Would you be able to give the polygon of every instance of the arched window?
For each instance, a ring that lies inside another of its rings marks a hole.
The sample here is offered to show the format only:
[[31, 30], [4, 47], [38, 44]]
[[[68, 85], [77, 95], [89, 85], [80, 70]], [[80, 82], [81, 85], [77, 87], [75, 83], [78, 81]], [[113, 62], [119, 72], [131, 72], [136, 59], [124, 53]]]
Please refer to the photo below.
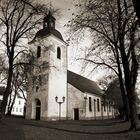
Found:
[[41, 48], [42, 47], [38, 46], [37, 51], [37, 57], [38, 59], [41, 55]]
[[57, 49], [57, 58], [60, 59], [61, 59], [61, 50], [59, 46]]
[[104, 101], [104, 112], [106, 112], [106, 103]]
[[97, 99], [97, 111], [100, 112], [100, 108], [99, 99]]
[[45, 28], [49, 27], [48, 26], [48, 23], [46, 21], [44, 24]]
[[90, 113], [92, 110], [92, 106], [91, 97], [89, 97], [89, 109]]
[[52, 18], [50, 22], [52, 23], [50, 23], [51, 27], [51, 28], [55, 28], [55, 20], [53, 19]]

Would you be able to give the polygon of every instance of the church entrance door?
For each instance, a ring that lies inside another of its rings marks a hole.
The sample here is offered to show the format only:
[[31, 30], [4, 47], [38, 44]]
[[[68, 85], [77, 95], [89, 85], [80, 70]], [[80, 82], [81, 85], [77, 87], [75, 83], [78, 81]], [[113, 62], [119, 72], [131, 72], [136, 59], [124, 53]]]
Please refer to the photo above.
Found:
[[36, 102], [36, 120], [40, 120], [41, 108], [41, 103], [39, 99], [37, 99]]
[[74, 120], [79, 120], [79, 108], [74, 108]]

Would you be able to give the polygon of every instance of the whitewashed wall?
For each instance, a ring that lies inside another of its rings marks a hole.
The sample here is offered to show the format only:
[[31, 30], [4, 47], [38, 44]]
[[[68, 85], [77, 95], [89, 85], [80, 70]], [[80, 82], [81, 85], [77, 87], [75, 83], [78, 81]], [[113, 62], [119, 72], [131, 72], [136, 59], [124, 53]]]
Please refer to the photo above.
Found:
[[[114, 116], [114, 110], [111, 106], [109, 112], [109, 108], [106, 104], [105, 109], [104, 111], [104, 107], [101, 102], [101, 96], [95, 95], [96, 94], [84, 93], [82, 92], [76, 88], [69, 84], [68, 85], [68, 119], [72, 119], [73, 121], [74, 117], [74, 108], [79, 108], [79, 118], [80, 120], [87, 119], [85, 120], [98, 119], [102, 119], [113, 118]], [[89, 110], [89, 96], [91, 99], [91, 110]], [[99, 99], [99, 110], [98, 112], [97, 106], [97, 99]], [[94, 101], [95, 99], [96, 101]]]
[[[36, 58], [37, 51], [37, 47], [41, 45], [41, 57], [37, 59], [36, 60], [36, 64], [39, 65], [45, 65], [42, 63], [48, 63], [48, 67], [44, 70], [41, 69], [41, 71], [34, 68], [33, 73], [31, 73], [35, 76], [41, 76], [44, 80], [42, 85], [38, 85], [36, 84], [33, 88], [32, 82], [30, 82], [27, 100], [27, 110], [26, 117], [28, 118], [35, 119], [35, 107], [36, 109], [35, 100], [38, 99], [41, 101], [41, 119], [44, 120], [55, 120], [59, 118], [59, 106], [57, 102], [56, 104], [55, 97], [58, 96], [58, 101], [62, 101], [62, 97], [64, 96], [65, 97], [65, 101], [61, 106], [61, 117], [66, 120], [66, 112], [67, 92], [67, 51], [66, 44], [62, 41], [56, 38], [52, 35], [51, 35], [47, 37], [40, 40], [39, 40], [30, 46], [30, 47], [32, 51]], [[61, 47], [61, 59], [57, 59], [57, 47]], [[38, 86], [39, 87], [38, 92], [36, 92], [36, 86]], [[45, 78], [42, 77], [47, 77]]]
[[[65, 101], [64, 102], [61, 106], [61, 115], [62, 119], [66, 119], [66, 111], [67, 93], [67, 46], [62, 42], [53, 37], [50, 38], [53, 39], [49, 41], [52, 42], [53, 46], [53, 51], [50, 51], [50, 59], [49, 61], [50, 65], [49, 70], [48, 93], [48, 117], [50, 118], [54, 118], [58, 119], [59, 115], [59, 107], [58, 103], [56, 103], [55, 99], [56, 95], [58, 98], [58, 102], [62, 102], [62, 98], [63, 96], [65, 97]], [[61, 59], [58, 59], [57, 56], [57, 47], [60, 47], [61, 51]]]

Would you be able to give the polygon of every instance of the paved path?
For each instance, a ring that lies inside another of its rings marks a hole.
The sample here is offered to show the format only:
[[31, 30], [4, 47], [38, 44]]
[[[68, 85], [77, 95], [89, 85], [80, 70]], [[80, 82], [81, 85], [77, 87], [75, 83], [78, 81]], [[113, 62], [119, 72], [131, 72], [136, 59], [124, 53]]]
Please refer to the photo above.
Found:
[[64, 121], [58, 122], [60, 121], [50, 122], [40, 121], [28, 120], [13, 118], [4, 118], [0, 123], [0, 140], [94, 140], [140, 140], [140, 131], [134, 132], [128, 132], [127, 129], [129, 128], [129, 124], [121, 121], [116, 120], [92, 121]]

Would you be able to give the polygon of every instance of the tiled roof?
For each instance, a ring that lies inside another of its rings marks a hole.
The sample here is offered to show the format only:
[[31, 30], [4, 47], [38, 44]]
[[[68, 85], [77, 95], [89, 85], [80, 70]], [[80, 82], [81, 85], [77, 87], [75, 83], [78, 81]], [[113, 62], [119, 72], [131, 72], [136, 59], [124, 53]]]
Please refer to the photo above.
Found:
[[102, 96], [103, 92], [102, 94], [102, 91], [97, 84], [93, 81], [86, 78], [82, 76], [72, 72], [68, 70], [67, 73], [67, 79], [68, 83], [75, 87], [76, 88], [83, 92], [85, 92], [98, 95], [101, 96]]
[[40, 30], [36, 33], [36, 34], [34, 38], [30, 43], [29, 41], [29, 44], [34, 42], [37, 38], [43, 38], [48, 36], [53, 35], [64, 42], [63, 38], [61, 34], [58, 30], [54, 29], [48, 29], [44, 28]]

